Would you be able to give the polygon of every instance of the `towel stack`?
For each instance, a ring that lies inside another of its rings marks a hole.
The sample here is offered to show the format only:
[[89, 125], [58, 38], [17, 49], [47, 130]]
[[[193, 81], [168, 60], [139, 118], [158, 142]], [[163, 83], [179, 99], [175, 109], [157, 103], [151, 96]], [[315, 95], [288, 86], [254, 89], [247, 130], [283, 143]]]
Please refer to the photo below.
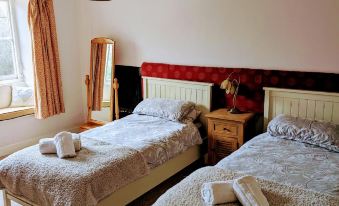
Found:
[[48, 138], [40, 139], [39, 143], [39, 147], [40, 153], [45, 154], [57, 154], [59, 158], [75, 157], [76, 156], [76, 152], [81, 150], [81, 139], [79, 134], [72, 133], [68, 132], [59, 132], [61, 133], [56, 134], [54, 138]]
[[250, 176], [245, 176], [232, 181], [216, 182], [203, 183], [201, 193], [203, 199], [206, 204], [211, 205], [218, 204], [235, 202], [239, 200], [243, 206], [270, 206], [266, 198], [262, 192], [259, 184], [254, 177]]

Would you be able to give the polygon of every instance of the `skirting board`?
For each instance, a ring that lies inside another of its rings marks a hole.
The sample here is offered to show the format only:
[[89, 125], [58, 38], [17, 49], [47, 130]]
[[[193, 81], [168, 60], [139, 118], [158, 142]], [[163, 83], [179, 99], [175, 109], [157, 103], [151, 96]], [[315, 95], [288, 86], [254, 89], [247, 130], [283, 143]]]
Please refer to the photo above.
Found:
[[63, 129], [49, 133], [50, 134], [43, 135], [36, 137], [30, 138], [24, 141], [21, 141], [17, 143], [1, 147], [0, 148], [0, 157], [4, 157], [24, 148], [37, 144], [40, 139], [48, 137], [52, 137], [57, 133], [61, 131], [79, 132], [79, 126], [75, 126], [67, 129]]

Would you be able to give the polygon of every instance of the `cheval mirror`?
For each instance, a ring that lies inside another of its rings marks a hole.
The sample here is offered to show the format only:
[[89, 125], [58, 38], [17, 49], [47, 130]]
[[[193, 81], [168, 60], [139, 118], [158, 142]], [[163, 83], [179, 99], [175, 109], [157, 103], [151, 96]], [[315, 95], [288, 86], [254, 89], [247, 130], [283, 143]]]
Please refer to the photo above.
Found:
[[87, 118], [87, 124], [80, 127], [82, 131], [103, 125], [108, 122], [114, 121], [112, 120], [119, 119], [118, 92], [118, 81], [115, 77], [115, 64], [114, 60], [115, 52], [115, 42], [108, 38], [96, 38], [91, 40], [90, 69], [90, 74], [86, 76], [87, 102], [88, 115]]

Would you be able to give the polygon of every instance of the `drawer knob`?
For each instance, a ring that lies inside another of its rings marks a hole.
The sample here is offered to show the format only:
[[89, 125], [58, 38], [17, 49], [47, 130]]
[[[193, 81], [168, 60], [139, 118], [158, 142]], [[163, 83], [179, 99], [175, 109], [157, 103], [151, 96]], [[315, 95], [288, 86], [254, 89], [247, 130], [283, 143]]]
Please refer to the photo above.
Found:
[[224, 131], [226, 131], [230, 132], [231, 131], [227, 128], [223, 128]]

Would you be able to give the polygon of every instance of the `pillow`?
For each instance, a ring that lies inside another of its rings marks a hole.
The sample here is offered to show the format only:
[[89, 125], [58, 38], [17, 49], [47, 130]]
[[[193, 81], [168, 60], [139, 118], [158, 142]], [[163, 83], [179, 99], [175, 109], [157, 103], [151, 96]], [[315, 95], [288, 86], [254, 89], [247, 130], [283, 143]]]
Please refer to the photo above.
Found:
[[34, 106], [34, 95], [33, 88], [29, 87], [26, 87], [12, 86], [12, 101], [10, 107], [19, 107]]
[[11, 103], [11, 90], [12, 90], [11, 86], [5, 85], [0, 85], [0, 109], [9, 107]]
[[330, 123], [326, 122], [320, 122], [315, 120], [311, 120], [300, 118], [293, 117], [286, 115], [279, 115], [272, 120], [269, 124], [267, 129], [269, 134], [272, 136], [279, 137], [296, 141], [310, 144], [325, 148], [329, 150], [339, 152], [339, 140], [338, 127]]
[[151, 98], [153, 99], [146, 99], [139, 103], [136, 107], [133, 112], [135, 114], [140, 114], [159, 117], [167, 119], [173, 121], [179, 121], [181, 120], [194, 108], [195, 104], [191, 102], [179, 100], [165, 99], [155, 98]]
[[200, 111], [195, 108], [194, 108], [180, 121], [184, 123], [193, 122], [200, 116], [201, 112], [202, 111]]

